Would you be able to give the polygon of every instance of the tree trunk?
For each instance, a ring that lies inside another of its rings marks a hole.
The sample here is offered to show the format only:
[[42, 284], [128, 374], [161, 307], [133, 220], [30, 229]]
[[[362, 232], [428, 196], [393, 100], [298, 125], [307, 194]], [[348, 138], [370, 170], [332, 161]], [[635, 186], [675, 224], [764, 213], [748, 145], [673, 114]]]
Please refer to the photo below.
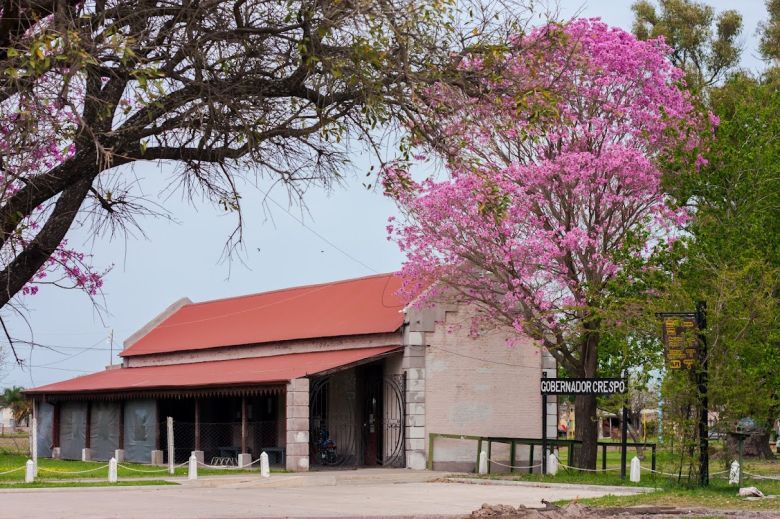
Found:
[[[598, 446], [597, 396], [593, 395], [576, 395], [575, 400], [575, 439], [582, 441], [579, 451], [575, 450], [574, 465], [580, 468], [596, 469]], [[591, 322], [586, 324], [586, 329], [589, 325], [592, 330], [585, 333], [581, 347], [582, 372], [580, 376], [587, 378], [594, 378], [597, 374], [597, 349], [599, 340], [598, 323]]]
[[595, 469], [596, 465], [598, 448], [598, 424], [596, 412], [597, 408], [595, 395], [577, 395], [575, 398], [575, 439], [582, 441], [580, 448], [575, 451], [575, 456], [574, 463], [576, 467], [591, 469]]

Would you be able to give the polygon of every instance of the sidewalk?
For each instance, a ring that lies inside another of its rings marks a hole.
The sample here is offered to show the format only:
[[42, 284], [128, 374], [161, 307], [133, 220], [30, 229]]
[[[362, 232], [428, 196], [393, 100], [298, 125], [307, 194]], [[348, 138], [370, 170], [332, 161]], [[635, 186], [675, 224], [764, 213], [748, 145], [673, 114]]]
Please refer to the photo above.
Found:
[[636, 491], [630, 488], [608, 489], [560, 485], [553, 486], [461, 483], [443, 481], [444, 473], [404, 470], [363, 469], [355, 471], [312, 472], [301, 474], [274, 474], [267, 479], [254, 474], [208, 477], [193, 481], [171, 478], [178, 486], [33, 489], [0, 490], [0, 518], [59, 518], [102, 519], [108, 517], [153, 519], [196, 518], [244, 519], [262, 517], [388, 517], [435, 516], [462, 517], [481, 507], [483, 503], [542, 507], [541, 501], [593, 497], [609, 494], [626, 495]]

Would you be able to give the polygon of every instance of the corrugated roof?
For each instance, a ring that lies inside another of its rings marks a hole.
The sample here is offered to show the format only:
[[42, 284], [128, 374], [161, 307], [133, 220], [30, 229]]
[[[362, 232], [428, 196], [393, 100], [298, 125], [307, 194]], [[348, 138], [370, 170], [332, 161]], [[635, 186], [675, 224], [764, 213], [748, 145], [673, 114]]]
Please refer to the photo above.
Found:
[[305, 286], [231, 298], [184, 305], [123, 351], [121, 356], [130, 356], [292, 340], [395, 332], [403, 324], [403, 302], [395, 295], [400, 286], [400, 278], [391, 273], [323, 284]]
[[170, 365], [112, 369], [26, 390], [26, 395], [88, 392], [194, 388], [280, 383], [285, 383], [292, 379], [327, 371], [388, 353], [401, 347], [395, 345], [390, 346], [311, 352], [294, 354]]

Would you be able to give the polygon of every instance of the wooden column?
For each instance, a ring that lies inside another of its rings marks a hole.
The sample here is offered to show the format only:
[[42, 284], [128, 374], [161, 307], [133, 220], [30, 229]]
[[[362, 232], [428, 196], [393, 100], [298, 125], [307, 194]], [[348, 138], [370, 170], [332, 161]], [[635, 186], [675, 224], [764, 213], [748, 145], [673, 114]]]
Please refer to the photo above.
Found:
[[124, 435], [125, 407], [125, 401], [119, 401], [119, 420], [118, 449], [124, 450], [124, 443], [125, 439]]
[[242, 397], [241, 402], [241, 453], [247, 453], [247, 414], [246, 397]]
[[92, 406], [91, 401], [87, 401], [86, 416], [85, 439], [85, 445], [84, 445], [87, 449], [91, 448], [91, 408]]
[[197, 398], [195, 398], [194, 403], [194, 450], [199, 451], [201, 450], [200, 409], [200, 400]]

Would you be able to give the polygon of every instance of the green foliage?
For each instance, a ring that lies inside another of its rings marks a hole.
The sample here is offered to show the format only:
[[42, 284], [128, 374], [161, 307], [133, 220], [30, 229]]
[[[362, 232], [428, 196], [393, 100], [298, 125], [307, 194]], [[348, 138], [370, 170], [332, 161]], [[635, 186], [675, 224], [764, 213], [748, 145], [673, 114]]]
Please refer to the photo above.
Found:
[[776, 82], [737, 75], [709, 93], [711, 109], [720, 116], [721, 122], [708, 156], [709, 164], [699, 172], [687, 172], [676, 179], [677, 196], [696, 205], [696, 219], [689, 228], [688, 246], [675, 269], [677, 274], [669, 287], [667, 303], [672, 309], [680, 310], [692, 307], [695, 299], [708, 301], [710, 396], [711, 408], [719, 413], [722, 430], [729, 430], [740, 417], [751, 416], [759, 423], [769, 425], [780, 411], [780, 372], [777, 368], [780, 351], [780, 313], [777, 308], [780, 295], [780, 173], [780, 91]]
[[766, 5], [768, 12], [768, 19], [759, 25], [760, 41], [759, 49], [761, 53], [765, 58], [775, 60], [780, 60], [780, 0], [767, 0]]
[[[742, 29], [742, 17], [733, 9], [717, 14], [711, 6], [689, 0], [660, 0], [658, 7], [647, 0], [636, 1], [634, 31], [640, 39], [662, 36], [673, 49], [672, 60], [685, 71], [690, 90], [701, 97], [721, 121], [706, 156], [708, 163], [700, 170], [677, 170], [666, 178], [670, 197], [695, 207], [695, 219], [690, 223], [687, 236], [662, 260], [662, 271], [670, 275], [657, 287], [663, 295], [655, 311], [692, 310], [697, 300], [708, 302], [709, 384], [710, 408], [718, 413], [721, 431], [730, 430], [738, 419], [749, 415], [767, 427], [780, 413], [780, 374], [776, 368], [780, 352], [780, 176], [777, 165], [780, 159], [780, 70], [771, 69], [760, 79], [735, 71], [741, 54], [735, 41]], [[688, 411], [697, 405], [698, 395], [689, 372], [667, 374], [663, 387], [666, 437], [674, 440], [683, 464], [695, 465], [695, 414]], [[769, 19], [760, 25], [762, 54], [768, 59], [780, 59], [780, 1], [768, 0]]]
[[737, 39], [743, 28], [741, 15], [735, 10], [726, 10], [716, 15], [714, 9], [709, 5], [689, 0], [660, 0], [658, 9], [648, 0], [639, 0], [632, 5], [635, 16], [633, 31], [639, 39], [648, 39], [663, 36], [666, 42], [673, 48], [672, 62], [686, 72], [686, 80], [690, 88], [697, 92], [720, 81], [727, 73], [738, 65], [741, 52]]

